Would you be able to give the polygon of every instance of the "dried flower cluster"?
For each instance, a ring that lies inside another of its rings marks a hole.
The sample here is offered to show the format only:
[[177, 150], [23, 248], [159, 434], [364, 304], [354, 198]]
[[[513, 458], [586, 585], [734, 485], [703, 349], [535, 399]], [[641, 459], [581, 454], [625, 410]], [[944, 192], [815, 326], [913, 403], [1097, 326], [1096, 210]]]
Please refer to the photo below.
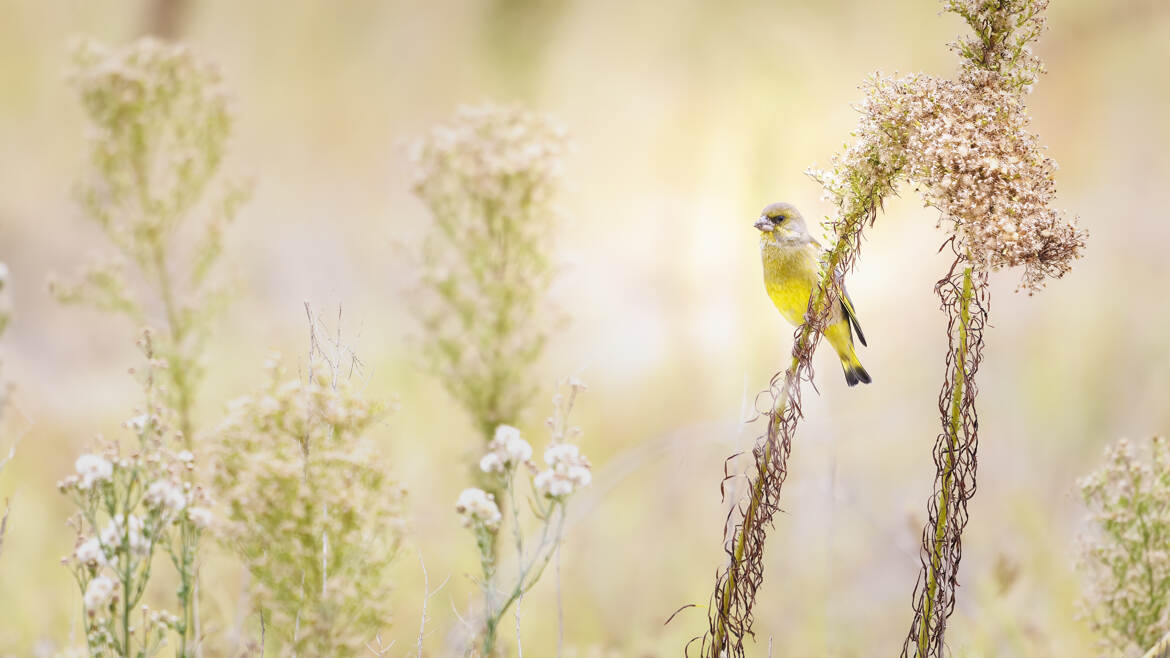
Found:
[[[212, 318], [224, 303], [224, 287], [208, 279], [221, 254], [223, 231], [249, 193], [247, 184], [226, 179], [215, 186], [231, 129], [231, 116], [218, 72], [182, 46], [145, 37], [122, 49], [109, 49], [91, 40], [75, 43], [70, 77], [89, 120], [91, 175], [78, 187], [82, 206], [117, 249], [116, 255], [97, 256], [74, 283], [51, 282], [52, 292], [63, 303], [83, 303], [125, 315], [140, 326], [151, 322], [146, 309], [161, 306], [164, 315], [152, 323], [164, 328], [156, 340], [160, 358], [168, 362], [170, 406], [179, 413], [180, 428], [189, 443], [192, 434], [191, 407], [201, 372], [199, 360]], [[151, 289], [150, 299], [131, 291], [124, 268], [131, 261]]]
[[920, 191], [926, 204], [940, 210], [940, 224], [948, 227], [959, 251], [969, 262], [984, 268], [1024, 267], [1022, 286], [1031, 292], [1041, 288], [1046, 277], [1062, 277], [1083, 248], [1086, 234], [1050, 206], [1055, 197], [1055, 163], [1046, 155], [1036, 136], [1028, 130], [1030, 120], [1023, 100], [1043, 67], [1027, 45], [1043, 30], [1046, 0], [947, 0], [946, 9], [965, 17], [976, 36], [951, 45], [965, 60], [960, 74], [955, 81], [919, 74], [896, 78], [876, 76], [865, 85], [866, 97], [860, 108], [862, 117], [851, 145], [834, 159], [832, 170], [809, 172], [824, 186], [826, 198], [836, 206], [840, 217], [849, 216], [874, 198], [889, 195], [901, 178], [909, 181]]
[[559, 215], [554, 204], [566, 143], [565, 130], [547, 117], [516, 107], [485, 106], [460, 108], [449, 123], [438, 125], [411, 147], [416, 173], [414, 191], [430, 210], [437, 228], [424, 249], [426, 268], [423, 284], [426, 298], [418, 314], [425, 330], [425, 353], [449, 393], [464, 406], [488, 441], [497, 425], [514, 422], [536, 392], [527, 372], [541, 354], [547, 333], [538, 313], [553, 270], [549, 261], [552, 233]]
[[355, 385], [320, 374], [306, 381], [286, 377], [275, 357], [269, 362], [270, 382], [266, 388], [233, 402], [227, 419], [218, 430], [215, 482], [218, 497], [227, 502], [225, 539], [237, 551], [252, 575], [254, 604], [286, 650], [301, 655], [347, 656], [365, 653], [365, 644], [389, 624], [389, 566], [397, 556], [403, 529], [402, 512], [403, 490], [392, 478], [367, 435], [383, 414], [382, 407], [365, 399]]
[[[503, 616], [537, 581], [561, 542], [567, 500], [573, 493], [591, 482], [590, 464], [575, 444], [568, 442], [581, 436], [580, 428], [568, 425], [569, 415], [584, 384], [574, 378], [564, 384], [568, 394], [558, 392], [554, 397], [554, 413], [547, 421], [551, 437], [544, 456], [548, 468], [540, 471], [531, 459], [532, 447], [515, 427], [504, 425], [499, 426], [486, 454], [480, 462], [480, 469], [508, 496], [519, 570], [514, 581], [504, 591], [502, 601], [496, 580], [495, 539], [501, 525], [502, 515], [494, 495], [478, 488], [468, 488], [461, 493], [455, 507], [464, 526], [470, 529], [475, 537], [481, 563], [484, 606], [481, 634], [483, 656], [491, 656], [496, 647], [498, 626]], [[527, 474], [531, 490], [537, 494], [531, 501], [530, 508], [540, 525], [537, 545], [526, 553], [520, 511], [516, 498], [520, 472]]]
[[[98, 440], [100, 450], [77, 457], [74, 472], [58, 483], [58, 489], [73, 500], [79, 512], [74, 524], [79, 533], [72, 555], [63, 559], [74, 574], [83, 597], [85, 626], [88, 650], [92, 656], [154, 655], [164, 646], [171, 632], [178, 637], [177, 656], [193, 656], [198, 642], [193, 628], [198, 543], [212, 521], [208, 492], [197, 482], [195, 454], [181, 448], [173, 412], [161, 402], [161, 395], [155, 383], [163, 364], [152, 356], [149, 332], [140, 341], [149, 359], [144, 381], [147, 397], [145, 409], [122, 425], [137, 438], [130, 450], [117, 441]], [[178, 581], [177, 596], [179, 615], [141, 605], [149, 581], [160, 574], [152, 568], [152, 557], [159, 551], [168, 553]]]
[[1088, 531], [1081, 539], [1080, 565], [1086, 575], [1087, 589], [1082, 603], [1085, 615], [1101, 639], [1102, 648], [1118, 655], [1141, 654], [1170, 631], [1170, 445], [1165, 438], [1155, 437], [1139, 449], [1124, 439], [1106, 448], [1103, 466], [1078, 482], [1088, 513]]

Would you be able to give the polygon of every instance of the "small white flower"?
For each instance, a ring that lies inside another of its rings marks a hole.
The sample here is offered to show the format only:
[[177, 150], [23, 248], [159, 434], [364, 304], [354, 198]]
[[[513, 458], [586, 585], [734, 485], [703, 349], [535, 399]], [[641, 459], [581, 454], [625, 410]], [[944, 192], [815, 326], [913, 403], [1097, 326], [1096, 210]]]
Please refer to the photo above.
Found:
[[113, 473], [113, 464], [104, 458], [93, 454], [83, 454], [75, 461], [75, 468], [80, 478], [77, 487], [82, 490], [89, 490], [95, 483], [109, 481]]
[[496, 430], [493, 440], [489, 444], [489, 453], [482, 458], [480, 462], [481, 470], [488, 473], [503, 473], [531, 459], [532, 453], [532, 446], [523, 439], [518, 429], [508, 425], [499, 425]]
[[494, 500], [493, 496], [478, 488], [471, 488], [463, 490], [460, 495], [456, 504], [456, 510], [463, 518], [464, 527], [481, 526], [493, 532], [497, 530], [502, 519], [500, 511]]
[[211, 526], [214, 520], [214, 516], [209, 509], [202, 507], [192, 507], [187, 510], [188, 519], [198, 528], [205, 529]]
[[539, 493], [547, 497], [560, 499], [568, 496], [578, 489], [589, 485], [592, 479], [589, 461], [582, 455], [576, 445], [565, 443], [558, 443], [551, 446], [546, 450], [544, 458], [549, 467], [535, 476], [533, 483]]
[[171, 512], [181, 512], [186, 506], [186, 499], [180, 487], [174, 483], [166, 480], [160, 480], [151, 484], [145, 495], [145, 500], [148, 506], [153, 509], [165, 509]]
[[108, 524], [101, 534], [101, 542], [104, 546], [111, 547], [116, 551], [121, 550], [123, 543], [123, 538], [126, 537], [131, 551], [138, 554], [144, 554], [147, 549], [147, 542], [143, 535], [144, 524], [141, 518], [130, 514], [128, 528], [124, 524], [123, 515], [117, 514]]
[[189, 463], [193, 462], [195, 458], [192, 452], [185, 450], [179, 452], [177, 456], [178, 460], [185, 463]]
[[86, 610], [93, 614], [114, 599], [117, 588], [117, 582], [106, 576], [99, 576], [91, 580], [87, 586], [84, 596], [84, 603]]
[[140, 434], [145, 430], [151, 420], [151, 416], [147, 414], [143, 414], [126, 420], [124, 426]]
[[108, 563], [100, 541], [96, 538], [91, 538], [78, 546], [75, 551], [75, 556], [78, 562], [84, 565], [92, 567], [102, 566]]
[[490, 473], [494, 472], [501, 473], [505, 471], [505, 464], [499, 455], [494, 452], [490, 452], [482, 457], [479, 463], [480, 468], [483, 472]]

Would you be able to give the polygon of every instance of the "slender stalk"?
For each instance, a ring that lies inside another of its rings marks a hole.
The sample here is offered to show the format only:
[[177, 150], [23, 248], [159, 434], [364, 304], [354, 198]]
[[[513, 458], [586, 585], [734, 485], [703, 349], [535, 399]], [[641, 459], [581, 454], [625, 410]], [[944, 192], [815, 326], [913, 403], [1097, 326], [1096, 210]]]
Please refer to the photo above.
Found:
[[973, 296], [972, 268], [968, 266], [964, 269], [962, 294], [960, 298], [960, 315], [959, 342], [956, 352], [955, 382], [951, 397], [951, 404], [947, 430], [949, 445], [942, 485], [938, 494], [937, 508], [938, 513], [935, 525], [925, 599], [917, 640], [918, 656], [928, 656], [931, 636], [930, 629], [939, 589], [939, 574], [942, 568], [949, 509], [954, 481], [954, 457], [959, 447], [959, 434], [962, 422], [962, 403], [967, 380], [968, 328], [970, 324], [970, 307]]
[[[509, 501], [511, 509], [513, 522], [513, 528], [518, 564], [522, 564], [524, 559], [522, 530], [520, 526], [520, 519], [515, 494], [515, 488], [514, 473], [510, 472], [505, 485], [509, 494]], [[522, 649], [520, 623], [520, 609], [522, 602], [522, 598], [518, 598], [516, 603], [515, 622], [517, 649], [518, 658], [522, 658]]]
[[[180, 350], [187, 331], [187, 325], [183, 320], [178, 307], [166, 263], [166, 259], [161, 242], [156, 242], [152, 250], [153, 262], [158, 279], [159, 290], [163, 303], [170, 335], [171, 347], [178, 362], [181, 358]], [[187, 369], [191, 364], [184, 362], [170, 364], [168, 371], [178, 395], [178, 412], [184, 447], [190, 449], [193, 444], [193, 422], [191, 418], [191, 409], [193, 405], [191, 385], [188, 379]]]
[[[522, 564], [515, 586], [507, 598], [493, 614], [489, 611], [485, 624], [485, 634], [483, 647], [485, 656], [490, 656], [494, 650], [498, 625], [512, 604], [525, 594], [536, 584], [555, 553], [553, 549], [562, 537], [565, 519], [565, 512], [562, 504], [556, 504], [551, 509], [542, 528], [540, 540], [530, 562], [526, 565]], [[559, 508], [560, 514], [557, 520], [557, 527], [552, 539], [554, 546], [549, 547], [549, 530], [552, 525], [552, 516]]]
[[[747, 509], [744, 514], [740, 532], [736, 534], [732, 563], [722, 589], [721, 604], [713, 638], [713, 646], [716, 652], [722, 648], [727, 636], [726, 621], [729, 617], [731, 602], [735, 591], [738, 571], [737, 567], [743, 560], [746, 539], [751, 535], [753, 522], [757, 517], [758, 508], [763, 497], [767, 466], [772, 460], [773, 441], [769, 440], [765, 443], [763, 459], [759, 461], [757, 477], [752, 488]], [[774, 414], [783, 414], [787, 401], [788, 390], [786, 386], [782, 393], [782, 399], [778, 400]], [[794, 357], [790, 366], [786, 373], [786, 379], [794, 374], [800, 360]]]
[[775, 509], [763, 507], [771, 483], [777, 491], [785, 476], [784, 468], [773, 469], [772, 465], [778, 456], [781, 463], [786, 463], [789, 451], [788, 439], [794, 431], [799, 415], [800, 380], [811, 377], [810, 365], [813, 353], [823, 333], [828, 311], [826, 303], [837, 272], [846, 270], [856, 253], [856, 239], [866, 220], [872, 218], [876, 205], [870, 204], [862, 211], [842, 222], [837, 228], [837, 239], [825, 256], [820, 282], [810, 300], [804, 323], [797, 329], [791, 362], [784, 374], [784, 384], [773, 404], [766, 435], [756, 461], [757, 472], [741, 522], [734, 535], [731, 559], [717, 588], [715, 599], [718, 604], [711, 630], [710, 656], [719, 657], [733, 632], [727, 625], [732, 616], [732, 600], [739, 595], [746, 600], [747, 611], [736, 615], [743, 620], [750, 620], [750, 608], [758, 582], [743, 582], [739, 576], [745, 571], [749, 554], [761, 553], [763, 538], [752, 540], [770, 520]]

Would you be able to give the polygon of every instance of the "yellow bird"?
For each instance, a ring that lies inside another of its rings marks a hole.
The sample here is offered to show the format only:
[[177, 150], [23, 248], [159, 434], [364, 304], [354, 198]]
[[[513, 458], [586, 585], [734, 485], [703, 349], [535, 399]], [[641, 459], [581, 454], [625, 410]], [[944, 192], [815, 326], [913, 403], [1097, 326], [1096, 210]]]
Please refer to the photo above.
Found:
[[[781, 315], [793, 325], [801, 325], [808, 309], [809, 299], [819, 282], [822, 273], [820, 244], [810, 236], [803, 217], [793, 205], [781, 202], [767, 205], [754, 225], [761, 232], [760, 245], [766, 291]], [[838, 308], [833, 309], [824, 336], [836, 351], [841, 361], [847, 384], [853, 386], [860, 382], [871, 383], [871, 378], [860, 362], [854, 351], [853, 330], [862, 345], [866, 345], [866, 340], [857, 319], [851, 299], [842, 287]]]

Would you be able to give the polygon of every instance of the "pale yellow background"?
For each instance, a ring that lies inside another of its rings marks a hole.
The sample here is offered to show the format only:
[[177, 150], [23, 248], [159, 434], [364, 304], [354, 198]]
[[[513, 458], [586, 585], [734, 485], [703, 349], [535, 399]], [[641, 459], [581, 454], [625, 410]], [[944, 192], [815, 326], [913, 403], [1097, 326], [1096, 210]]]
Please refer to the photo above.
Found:
[[[377, 433], [410, 494], [411, 540], [397, 566], [395, 656], [413, 647], [422, 595], [420, 552], [434, 581], [451, 580], [431, 602], [427, 646], [437, 653], [473, 595], [474, 545], [452, 512], [475, 440], [468, 421], [415, 361], [408, 296], [428, 215], [409, 191], [409, 166], [401, 144], [466, 102], [518, 100], [560, 118], [573, 135], [555, 259], [563, 267], [551, 294], [569, 321], [553, 337], [539, 375], [547, 387], [522, 427], [540, 450], [552, 382], [575, 373], [591, 385], [577, 416], [597, 480], [577, 501], [562, 564], [566, 644], [583, 655], [674, 656], [706, 623], [702, 609], [685, 611], [664, 628], [666, 617], [685, 603], [706, 604], [722, 557], [720, 481], [725, 457], [749, 447], [762, 425], [740, 425], [752, 397], [787, 358], [792, 332], [763, 296], [753, 220], [765, 203], [784, 198], [818, 219], [830, 210], [802, 169], [827, 162], [854, 124], [858, 84], [873, 70], [950, 74], [956, 62], [945, 46], [961, 25], [927, 1], [668, 1], [337, 2], [220, 0], [197, 3], [184, 30], [193, 46], [222, 67], [239, 116], [229, 167], [256, 176], [256, 193], [230, 234], [226, 258], [240, 283], [238, 296], [212, 341], [198, 418], [213, 426], [228, 399], [260, 384], [267, 349], [300, 358], [306, 343], [303, 300], [328, 310], [344, 304], [344, 328], [370, 367], [370, 394], [397, 398], [400, 408]], [[1092, 635], [1074, 614], [1080, 583], [1074, 565], [1081, 509], [1074, 484], [1117, 436], [1140, 437], [1170, 429], [1168, 184], [1170, 8], [1163, 0], [1073, 1], [1055, 1], [1039, 51], [1050, 67], [1031, 99], [1035, 127], [1059, 164], [1060, 203], [1091, 232], [1088, 249], [1069, 275], [1034, 297], [1014, 293], [1018, 272], [993, 276], [991, 327], [979, 380], [981, 423], [979, 487], [964, 540], [959, 600], [947, 642], [960, 656], [1093, 656]], [[84, 167], [83, 113], [64, 79], [67, 37], [84, 34], [120, 44], [138, 34], [144, 19], [139, 2], [0, 0], [0, 259], [10, 266], [15, 319], [1, 343], [5, 377], [16, 385], [0, 448], [21, 437], [15, 460], [0, 476], [0, 493], [13, 507], [0, 561], [0, 655], [24, 656], [65, 645], [80, 614], [79, 594], [58, 559], [72, 548], [66, 500], [53, 487], [96, 431], [114, 435], [137, 401], [131, 326], [93, 312], [59, 307], [46, 295], [47, 276], [72, 271], [102, 240], [70, 195]], [[777, 655], [873, 656], [895, 654], [909, 623], [917, 540], [934, 469], [930, 459], [945, 342], [933, 282], [947, 269], [935, 216], [905, 188], [867, 234], [857, 271], [848, 279], [870, 346], [859, 351], [874, 384], [848, 390], [829, 351], [817, 354], [820, 395], [808, 392], [757, 610], [758, 656], [773, 636]], [[551, 571], [522, 608], [525, 655], [553, 656], [556, 628]], [[204, 610], [221, 640], [235, 618], [240, 576], [222, 556], [209, 558], [218, 577], [205, 587]], [[997, 562], [1020, 571], [1006, 592], [996, 584]]]

